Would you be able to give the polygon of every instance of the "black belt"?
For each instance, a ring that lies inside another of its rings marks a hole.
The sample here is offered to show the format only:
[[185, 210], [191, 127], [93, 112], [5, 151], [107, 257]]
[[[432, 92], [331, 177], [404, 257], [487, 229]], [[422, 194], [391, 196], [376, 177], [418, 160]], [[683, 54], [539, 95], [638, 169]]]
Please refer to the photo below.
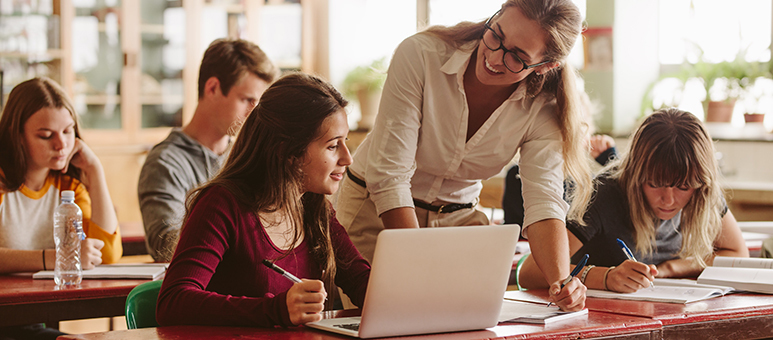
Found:
[[[462, 204], [456, 203], [452, 203], [441, 205], [432, 205], [423, 201], [414, 198], [413, 201], [415, 206], [426, 210], [438, 213], [449, 213], [463, 209], [468, 209], [474, 207], [474, 203], [468, 203]], [[366, 188], [366, 182], [352, 174], [348, 167], [346, 171], [349, 178], [355, 183], [364, 188]]]

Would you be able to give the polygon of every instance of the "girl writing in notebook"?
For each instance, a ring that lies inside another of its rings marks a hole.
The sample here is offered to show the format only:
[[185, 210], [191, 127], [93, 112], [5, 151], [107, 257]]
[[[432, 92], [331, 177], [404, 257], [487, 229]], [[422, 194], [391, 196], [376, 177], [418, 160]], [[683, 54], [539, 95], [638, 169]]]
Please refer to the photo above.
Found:
[[[551, 299], [565, 310], [578, 310], [584, 307], [584, 287], [575, 279], [564, 287], [560, 284], [570, 273], [565, 224], [567, 217], [580, 219], [592, 189], [591, 178], [582, 141], [586, 133], [579, 109], [576, 71], [565, 61], [582, 29], [582, 16], [571, 0], [507, 0], [487, 21], [463, 22], [451, 27], [433, 27], [406, 39], [397, 47], [389, 68], [374, 129], [358, 148], [335, 203], [338, 216], [355, 245], [366, 258], [372, 259], [378, 233], [384, 229], [489, 224], [487, 216], [475, 208], [482, 188], [481, 181], [499, 173], [519, 151], [525, 213], [523, 235], [528, 238], [535, 258], [546, 280], [552, 284]], [[577, 182], [572, 208], [563, 199], [563, 180], [568, 175]]]
[[[220, 172], [211, 181], [189, 193], [186, 215], [178, 244], [162, 286], [157, 305], [157, 320], [162, 325], [190, 324], [273, 327], [297, 325], [320, 320], [330, 282], [341, 288], [357, 306], [362, 306], [371, 267], [360, 255], [337, 220], [325, 195], [335, 192], [351, 160], [345, 141], [349, 130], [344, 109], [348, 102], [331, 85], [315, 77], [298, 73], [281, 78], [268, 88], [244, 123]], [[303, 280], [299, 283], [294, 283], [261, 263], [265, 259]]]
[[[628, 153], [608, 167], [596, 179], [596, 194], [585, 215], [586, 227], [571, 223], [567, 225], [568, 235], [573, 262], [586, 254], [590, 255], [588, 264], [578, 276], [588, 288], [630, 293], [649, 286], [654, 277], [696, 277], [706, 265], [711, 265], [715, 256], [749, 257], [749, 253], [733, 214], [728, 210], [718, 179], [718, 170], [711, 138], [702, 123], [691, 113], [672, 108], [655, 112], [644, 121], [631, 140]], [[528, 288], [546, 286], [545, 280], [540, 280], [533, 262], [527, 259], [519, 276], [521, 286]], [[629, 246], [635, 260], [628, 259], [616, 239], [621, 240]]]
[[[83, 269], [91, 269], [102, 263], [113, 263], [122, 256], [121, 239], [118, 230], [118, 222], [108, 190], [102, 165], [94, 153], [80, 138], [78, 120], [70, 100], [58, 84], [47, 78], [34, 78], [18, 84], [11, 92], [0, 119], [0, 197], [0, 273], [27, 272], [54, 269], [56, 254], [53, 236], [53, 211], [60, 202], [61, 190], [71, 190], [75, 192], [75, 203], [81, 208], [83, 215], [83, 229], [87, 236], [81, 246], [81, 261]], [[0, 329], [0, 336], [9, 335], [10, 329]], [[35, 338], [34, 334], [26, 333], [19, 338]]]

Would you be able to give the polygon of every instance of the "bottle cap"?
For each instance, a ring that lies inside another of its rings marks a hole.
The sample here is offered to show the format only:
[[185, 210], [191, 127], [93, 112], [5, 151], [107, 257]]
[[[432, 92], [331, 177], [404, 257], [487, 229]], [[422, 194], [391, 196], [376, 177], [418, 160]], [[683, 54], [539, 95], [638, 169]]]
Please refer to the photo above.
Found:
[[61, 197], [64, 199], [74, 199], [74, 191], [68, 190], [66, 190], [61, 192]]

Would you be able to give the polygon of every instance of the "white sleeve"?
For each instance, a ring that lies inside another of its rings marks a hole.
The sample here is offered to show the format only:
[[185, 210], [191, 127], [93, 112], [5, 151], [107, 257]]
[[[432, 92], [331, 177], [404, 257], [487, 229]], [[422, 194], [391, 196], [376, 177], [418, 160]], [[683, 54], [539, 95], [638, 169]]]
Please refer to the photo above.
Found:
[[[535, 124], [528, 133], [520, 151], [521, 155], [519, 163], [524, 203], [524, 229], [536, 222], [547, 219], [558, 219], [564, 221], [570, 205], [563, 200], [564, 182], [563, 166], [564, 162], [562, 150], [563, 140], [557, 120], [557, 107], [554, 100], [541, 105], [545, 97], [534, 100], [532, 110], [538, 110]], [[523, 235], [526, 236], [526, 228]]]
[[416, 36], [404, 40], [398, 47], [391, 62], [382, 94], [378, 115], [371, 135], [372, 141], [368, 150], [367, 169], [364, 175], [368, 184], [368, 188], [379, 215], [389, 210], [400, 207], [413, 207], [410, 181], [415, 171], [415, 160], [422, 119], [422, 106], [423, 102], [425, 65], [423, 51]]

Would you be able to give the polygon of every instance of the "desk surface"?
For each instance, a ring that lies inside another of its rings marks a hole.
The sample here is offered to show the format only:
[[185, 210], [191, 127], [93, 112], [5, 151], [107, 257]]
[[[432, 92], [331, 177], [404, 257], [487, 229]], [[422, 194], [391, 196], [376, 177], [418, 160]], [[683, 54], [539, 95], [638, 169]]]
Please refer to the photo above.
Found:
[[[773, 333], [773, 295], [738, 293], [734, 293], [721, 297], [713, 298], [687, 304], [668, 303], [611, 299], [590, 298], [586, 299], [586, 307], [591, 311], [615, 313], [647, 318], [661, 322], [663, 326], [663, 338], [696, 339], [707, 339], [706, 335], [710, 333], [713, 338], [730, 338], [734, 339], [770, 337]], [[540, 299], [547, 299], [547, 290], [531, 290], [522, 292]], [[695, 330], [703, 330], [706, 332], [695, 332]]]
[[[661, 323], [655, 320], [624, 315], [600, 312], [590, 312], [587, 318], [576, 319], [549, 326], [522, 324], [503, 324], [486, 330], [416, 336], [400, 337], [399, 339], [410, 339], [435, 340], [445, 339], [462, 340], [485, 339], [535, 339], [558, 338], [592, 338], [613, 337], [617, 339], [650, 339], [650, 333], [661, 330]], [[72, 339], [93, 340], [142, 339], [150, 340], [179, 339], [245, 339], [260, 338], [306, 340], [326, 340], [353, 339], [349, 337], [303, 327], [297, 327], [285, 329], [270, 329], [239, 327], [178, 326], [164, 327], [62, 336], [60, 340]]]
[[124, 306], [127, 295], [134, 287], [149, 280], [83, 280], [79, 287], [71, 287], [60, 289], [54, 284], [53, 280], [33, 280], [30, 273], [23, 275], [0, 275], [0, 327], [38, 322], [45, 322], [51, 325], [59, 321], [66, 320], [124, 315]]

